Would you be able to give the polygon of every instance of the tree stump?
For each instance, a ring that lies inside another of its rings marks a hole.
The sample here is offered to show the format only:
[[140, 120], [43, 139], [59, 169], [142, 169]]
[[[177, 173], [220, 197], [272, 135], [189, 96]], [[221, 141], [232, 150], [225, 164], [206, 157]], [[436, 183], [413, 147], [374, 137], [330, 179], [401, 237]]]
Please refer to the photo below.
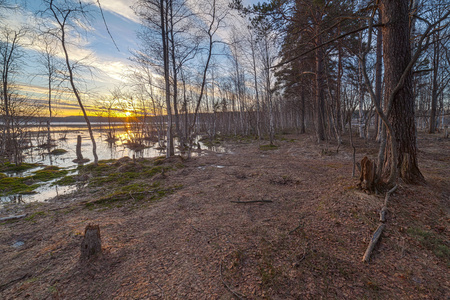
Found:
[[74, 163], [78, 163], [81, 164], [85, 163], [89, 161], [89, 159], [85, 158], [87, 159], [83, 158], [83, 156], [81, 150], [81, 143], [82, 139], [81, 135], [78, 135], [77, 138], [76, 152], [77, 158], [73, 160]]
[[77, 139], [76, 151], [77, 159], [78, 161], [82, 161], [83, 159], [82, 153], [81, 150], [81, 142], [82, 138], [80, 134], [79, 136], [78, 134]]
[[361, 168], [360, 183], [357, 185], [362, 189], [369, 192], [373, 192], [375, 187], [376, 170], [376, 166], [374, 162], [369, 159], [368, 159], [366, 155], [361, 161]]
[[99, 225], [94, 225], [88, 224], [85, 229], [85, 232], [83, 240], [81, 244], [81, 253], [80, 260], [87, 260], [93, 257], [97, 257], [102, 254], [101, 242], [100, 231]]

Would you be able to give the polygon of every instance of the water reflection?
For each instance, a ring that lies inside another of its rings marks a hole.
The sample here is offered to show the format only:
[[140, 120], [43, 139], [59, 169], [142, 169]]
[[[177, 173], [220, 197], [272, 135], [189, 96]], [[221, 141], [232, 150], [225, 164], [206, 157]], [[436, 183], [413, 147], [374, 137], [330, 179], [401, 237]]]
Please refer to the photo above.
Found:
[[[93, 161], [92, 144], [85, 125], [79, 124], [76, 126], [52, 126], [53, 149], [63, 149], [68, 152], [58, 155], [50, 154], [51, 150], [39, 147], [32, 147], [26, 150], [24, 161], [30, 163], [36, 163], [74, 170], [79, 165], [73, 162], [76, 157], [76, 150], [77, 136], [81, 134], [82, 138], [81, 150], [83, 157]], [[150, 158], [165, 155], [164, 141], [153, 141], [145, 139], [142, 142], [145, 147], [138, 150], [133, 150], [125, 145], [133, 139], [131, 129], [122, 127], [113, 129], [116, 139], [111, 141], [111, 135], [109, 130], [102, 130], [98, 129], [94, 130], [94, 136], [96, 140], [97, 148], [97, 153], [99, 160], [106, 160], [119, 159], [125, 156], [140, 158]], [[13, 195], [0, 197], [0, 205], [3, 203], [11, 203], [20, 204], [38, 201], [48, 201], [56, 196], [68, 194], [76, 190], [77, 186], [59, 186], [53, 185], [54, 181], [44, 183], [37, 189], [35, 194]], [[195, 141], [200, 144], [200, 148], [222, 153], [226, 152], [224, 147], [214, 146], [209, 148], [200, 142]], [[11, 176], [29, 176], [40, 168], [36, 168], [19, 174], [7, 174]], [[191, 156], [197, 156], [205, 154], [200, 150], [191, 152]], [[176, 147], [175, 154], [184, 154]], [[40, 132], [36, 132], [38, 136], [43, 134]]]

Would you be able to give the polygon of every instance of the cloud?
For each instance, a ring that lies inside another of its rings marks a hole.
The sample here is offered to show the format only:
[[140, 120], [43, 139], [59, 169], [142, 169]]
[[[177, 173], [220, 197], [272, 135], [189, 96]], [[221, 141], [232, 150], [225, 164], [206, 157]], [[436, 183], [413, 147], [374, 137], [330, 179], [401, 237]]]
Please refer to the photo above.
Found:
[[[139, 18], [135, 14], [131, 7], [136, 3], [136, 0], [100, 0], [100, 2], [102, 9], [110, 12], [120, 16], [126, 19], [136, 23], [140, 23]], [[83, 2], [88, 3], [94, 4], [94, 5], [98, 6], [97, 0], [83, 0]]]

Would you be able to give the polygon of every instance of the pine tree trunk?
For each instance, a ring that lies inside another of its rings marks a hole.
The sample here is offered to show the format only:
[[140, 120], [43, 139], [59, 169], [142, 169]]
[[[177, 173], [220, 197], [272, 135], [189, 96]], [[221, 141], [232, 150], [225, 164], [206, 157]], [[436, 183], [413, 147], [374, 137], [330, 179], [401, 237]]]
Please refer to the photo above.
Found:
[[[411, 59], [411, 53], [409, 23], [409, 0], [382, 0], [380, 4], [380, 9], [382, 14], [383, 32], [383, 46], [385, 77], [385, 100], [389, 98]], [[400, 175], [405, 182], [412, 183], [423, 182], [424, 178], [418, 167], [417, 156], [416, 133], [413, 90], [412, 81], [412, 71], [407, 76], [403, 85], [395, 96], [392, 106], [392, 110], [388, 118], [389, 121], [392, 125], [394, 138], [397, 142], [397, 168], [403, 165], [404, 157], [408, 157], [407, 169], [403, 169]], [[383, 170], [382, 174], [383, 178], [389, 178], [391, 171], [391, 134], [388, 130], [387, 135], [387, 142]], [[385, 101], [385, 107], [388, 105]]]
[[[316, 123], [317, 128], [316, 132], [318, 141], [322, 141], [325, 140], [324, 111], [324, 79], [323, 56], [323, 50], [324, 49], [320, 48], [316, 50], [316, 83], [315, 90], [316, 88], [316, 119], [317, 125]], [[319, 45], [321, 44], [321, 39], [319, 35], [316, 40], [316, 44]]]

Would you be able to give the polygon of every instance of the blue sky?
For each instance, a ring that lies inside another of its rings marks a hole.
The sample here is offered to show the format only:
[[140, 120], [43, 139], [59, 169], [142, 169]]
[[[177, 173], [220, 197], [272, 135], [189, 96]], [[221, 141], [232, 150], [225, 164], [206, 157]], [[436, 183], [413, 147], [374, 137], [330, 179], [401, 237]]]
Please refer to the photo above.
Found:
[[[127, 86], [126, 74], [130, 71], [131, 65], [130, 59], [132, 50], [139, 48], [139, 42], [135, 34], [140, 28], [139, 20], [134, 13], [131, 7], [136, 0], [100, 0], [108, 27], [120, 51], [116, 48], [107, 31], [97, 5], [97, 0], [80, 0], [85, 3], [91, 3], [93, 11], [91, 23], [85, 34], [72, 45], [69, 50], [71, 58], [76, 60], [89, 56], [85, 63], [95, 68], [92, 76], [85, 74], [83, 81], [80, 85], [80, 89], [87, 92], [84, 96], [87, 106], [93, 108], [95, 100], [110, 93], [117, 86]], [[40, 75], [42, 68], [37, 61], [39, 49], [36, 42], [30, 42], [26, 38], [24, 47], [27, 57], [22, 69], [21, 75], [17, 77], [17, 82], [23, 92], [29, 97], [42, 101], [46, 101], [45, 79]], [[42, 3], [37, 0], [21, 0], [26, 2], [24, 10], [6, 14], [3, 23], [13, 27], [22, 24], [35, 24], [33, 11], [37, 11]], [[70, 93], [63, 93], [59, 105], [59, 115], [80, 115], [78, 106]], [[256, 1], [246, 0], [243, 4], [249, 4]]]

